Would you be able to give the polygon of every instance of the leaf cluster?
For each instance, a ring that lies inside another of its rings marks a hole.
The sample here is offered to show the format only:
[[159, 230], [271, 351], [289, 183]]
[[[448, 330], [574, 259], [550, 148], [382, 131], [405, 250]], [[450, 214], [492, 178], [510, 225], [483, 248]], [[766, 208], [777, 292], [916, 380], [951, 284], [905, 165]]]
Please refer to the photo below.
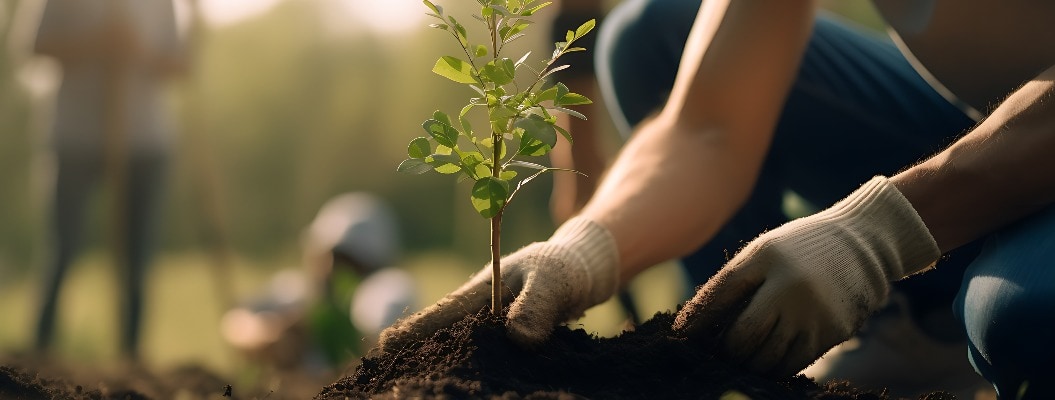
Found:
[[[414, 138], [408, 146], [408, 157], [396, 170], [418, 174], [433, 171], [443, 174], [458, 174], [460, 178], [474, 180], [470, 198], [474, 207], [485, 219], [499, 215], [521, 187], [543, 173], [559, 169], [524, 160], [525, 158], [545, 156], [556, 145], [559, 133], [571, 142], [571, 133], [557, 125], [557, 114], [562, 113], [586, 120], [584, 115], [567, 107], [592, 103], [587, 97], [570, 91], [564, 84], [547, 79], [554, 73], [570, 66], [556, 64], [564, 54], [586, 50], [573, 44], [592, 30], [596, 23], [593, 19], [566, 33], [565, 41], [557, 42], [549, 57], [534, 65], [529, 61], [530, 51], [515, 60], [504, 56], [504, 46], [522, 37], [533, 22], [528, 18], [552, 3], [533, 0], [476, 0], [481, 10], [473, 18], [486, 27], [487, 37], [475, 43], [463, 24], [453, 16], [445, 14], [443, 8], [427, 0], [423, 0], [436, 22], [428, 26], [448, 33], [459, 44], [463, 54], [456, 56], [446, 55], [439, 58], [431, 70], [438, 75], [466, 86], [475, 94], [454, 118], [438, 109], [421, 126], [428, 135]], [[472, 112], [486, 112], [488, 126], [481, 130], [473, 126], [468, 115]], [[528, 175], [518, 180], [519, 171], [526, 171]]]

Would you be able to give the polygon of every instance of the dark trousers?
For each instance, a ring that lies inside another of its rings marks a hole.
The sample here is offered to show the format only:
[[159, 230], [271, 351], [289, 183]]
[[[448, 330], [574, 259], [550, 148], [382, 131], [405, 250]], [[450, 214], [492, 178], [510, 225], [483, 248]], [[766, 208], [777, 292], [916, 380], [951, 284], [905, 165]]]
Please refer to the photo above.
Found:
[[[44, 351], [53, 340], [58, 298], [69, 268], [79, 250], [86, 204], [95, 190], [104, 184], [104, 162], [98, 154], [60, 154], [57, 158], [57, 167], [49, 221], [50, 249], [45, 266], [36, 333], [36, 348]], [[167, 154], [132, 156], [128, 163], [125, 208], [122, 218], [126, 225], [121, 230], [125, 235], [124, 239], [126, 253], [116, 255], [122, 277], [120, 286], [124, 296], [121, 302], [120, 350], [126, 357], [137, 358], [144, 293], [145, 276], [150, 259], [155, 232], [154, 228], [167, 164]]]

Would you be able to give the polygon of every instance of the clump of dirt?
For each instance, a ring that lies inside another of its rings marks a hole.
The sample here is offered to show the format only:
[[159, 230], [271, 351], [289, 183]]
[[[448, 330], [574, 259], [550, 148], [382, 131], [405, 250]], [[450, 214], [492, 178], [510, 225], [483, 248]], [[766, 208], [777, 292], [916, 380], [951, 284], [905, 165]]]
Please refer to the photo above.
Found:
[[[200, 366], [187, 365], [161, 371], [152, 371], [144, 366], [114, 368], [66, 363], [61, 364], [56, 361], [41, 357], [5, 356], [0, 368], [0, 400], [107, 400], [194, 399], [239, 398], [232, 395], [232, 387], [227, 380]], [[314, 393], [322, 385], [317, 385], [312, 392], [294, 397], [269, 397], [276, 400], [303, 399]], [[257, 399], [269, 394], [265, 392], [259, 397], [260, 391], [243, 390], [241, 395], [253, 394]]]
[[0, 366], [0, 399], [22, 399], [31, 400], [42, 399], [65, 400], [132, 400], [149, 399], [136, 391], [124, 390], [110, 391], [106, 393], [98, 389], [86, 390], [81, 386], [72, 384], [62, 380], [42, 378], [36, 375], [32, 375], [21, 369], [9, 366]]
[[[773, 399], [874, 400], [888, 399], [887, 394], [859, 391], [844, 383], [821, 386], [803, 375], [774, 381], [723, 362], [704, 349], [675, 336], [670, 329], [674, 315], [661, 312], [635, 329], [612, 338], [596, 337], [581, 329], [559, 327], [548, 341], [537, 348], [525, 349], [515, 344], [508, 338], [501, 320], [494, 317], [485, 309], [435, 333], [431, 338], [396, 352], [384, 353], [376, 350], [363, 359], [353, 374], [323, 388], [315, 399], [376, 398], [586, 399], [718, 399], [724, 394], [735, 391], [755, 400]], [[928, 400], [952, 399], [951, 394], [935, 393], [920, 398]]]

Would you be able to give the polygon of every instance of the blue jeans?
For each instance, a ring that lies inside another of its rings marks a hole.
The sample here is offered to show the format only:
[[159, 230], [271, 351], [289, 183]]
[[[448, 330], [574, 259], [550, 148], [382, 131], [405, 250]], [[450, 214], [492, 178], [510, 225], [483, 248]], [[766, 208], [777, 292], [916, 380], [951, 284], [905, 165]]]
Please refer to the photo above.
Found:
[[[832, 16], [818, 16], [795, 82], [789, 94], [757, 183], [750, 197], [725, 227], [714, 238], [681, 261], [694, 285], [707, 281], [738, 249], [759, 234], [789, 220], [783, 209], [784, 196], [790, 190], [820, 209], [832, 204], [875, 175], [890, 175], [941, 150], [976, 123], [964, 112], [937, 93], [915, 70], [887, 37], [857, 28]], [[635, 126], [662, 106], [673, 84], [684, 43], [699, 8], [700, 0], [626, 0], [606, 17], [599, 34], [596, 58], [598, 81], [617, 128], [627, 137]], [[935, 270], [894, 284], [909, 300], [914, 318], [944, 313], [953, 322], [952, 303], [961, 289], [964, 272], [983, 246], [980, 240], [945, 255]], [[966, 337], [963, 324], [927, 332], [939, 340], [957, 340]], [[1049, 312], [1052, 295], [1046, 295]], [[1044, 334], [1054, 337], [1049, 328]]]
[[1052, 341], [1055, 333], [1055, 262], [1055, 205], [1050, 207], [989, 236], [976, 260], [967, 268], [954, 308], [957, 316], [967, 329], [969, 357], [976, 369], [994, 385], [1000, 398], [1018, 398], [1020, 390], [1024, 390], [1024, 399], [1050, 398], [1055, 392], [1055, 347]]

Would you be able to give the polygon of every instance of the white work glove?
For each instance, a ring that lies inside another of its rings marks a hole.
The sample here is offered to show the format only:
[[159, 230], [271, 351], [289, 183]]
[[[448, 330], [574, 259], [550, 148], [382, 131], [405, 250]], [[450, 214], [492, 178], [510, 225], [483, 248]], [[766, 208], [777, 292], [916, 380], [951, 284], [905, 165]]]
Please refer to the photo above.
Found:
[[731, 361], [771, 376], [789, 376], [809, 365], [827, 350], [851, 337], [869, 316], [886, 301], [890, 282], [927, 268], [940, 257], [939, 248], [921, 219], [909, 202], [885, 177], [874, 178], [833, 206], [816, 214], [789, 222], [758, 237], [747, 245], [698, 291], [676, 316], [674, 329], [688, 337], [716, 345], [719, 353]]
[[[606, 228], [586, 218], [578, 217], [566, 221], [546, 242], [535, 242], [501, 259], [504, 304], [515, 298], [509, 306], [506, 324], [511, 338], [524, 345], [537, 344], [547, 339], [557, 324], [581, 316], [585, 310], [608, 299], [616, 290], [618, 282], [618, 254], [614, 239]], [[385, 351], [396, 351], [415, 341], [423, 340], [441, 328], [448, 327], [468, 314], [474, 313], [490, 304], [492, 274], [491, 266], [487, 265], [462, 286], [433, 305], [398, 322], [381, 333], [379, 346]]]

